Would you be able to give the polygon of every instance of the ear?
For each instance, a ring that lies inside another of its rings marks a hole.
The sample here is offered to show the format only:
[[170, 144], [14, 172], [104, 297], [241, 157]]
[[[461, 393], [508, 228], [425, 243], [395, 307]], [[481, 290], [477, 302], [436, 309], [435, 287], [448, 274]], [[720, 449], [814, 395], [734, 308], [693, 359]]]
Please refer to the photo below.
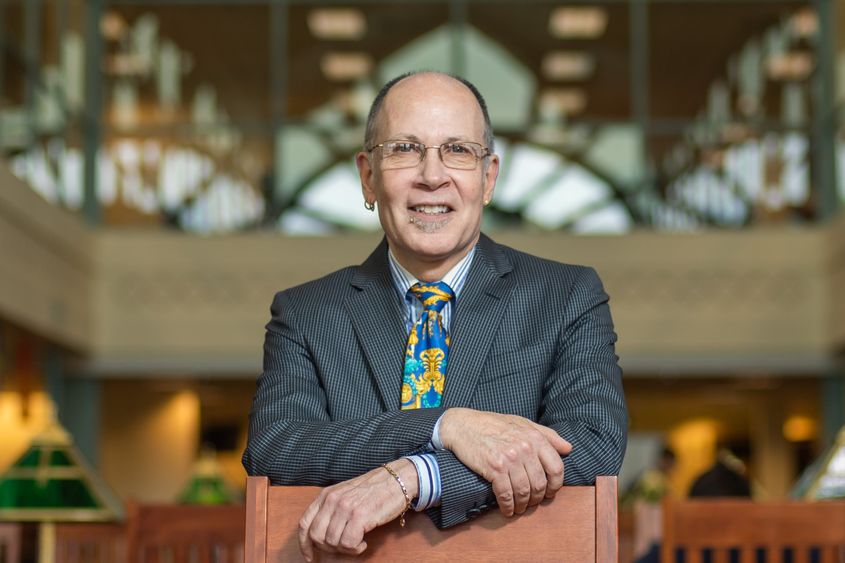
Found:
[[358, 169], [362, 188], [363, 197], [366, 202], [373, 203], [377, 202], [377, 195], [374, 187], [374, 171], [371, 165], [370, 159], [367, 153], [362, 151], [356, 154], [356, 165]]
[[498, 155], [492, 154], [489, 158], [488, 164], [484, 173], [484, 178], [482, 179], [484, 188], [483, 191], [483, 201], [492, 201], [493, 194], [499, 171], [499, 165], [500, 163]]

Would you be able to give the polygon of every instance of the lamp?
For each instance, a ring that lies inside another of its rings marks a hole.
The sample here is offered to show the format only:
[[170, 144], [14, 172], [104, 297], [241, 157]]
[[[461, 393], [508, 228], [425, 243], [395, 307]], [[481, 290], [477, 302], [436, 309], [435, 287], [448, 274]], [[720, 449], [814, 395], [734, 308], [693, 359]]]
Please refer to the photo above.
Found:
[[55, 419], [39, 434], [35, 436], [23, 454], [0, 478], [0, 520], [31, 522], [40, 522], [39, 545], [39, 562], [54, 561], [55, 539], [55, 521], [86, 522], [112, 521], [124, 518], [124, 512], [121, 504], [88, 464], [74, 446], [70, 435]]

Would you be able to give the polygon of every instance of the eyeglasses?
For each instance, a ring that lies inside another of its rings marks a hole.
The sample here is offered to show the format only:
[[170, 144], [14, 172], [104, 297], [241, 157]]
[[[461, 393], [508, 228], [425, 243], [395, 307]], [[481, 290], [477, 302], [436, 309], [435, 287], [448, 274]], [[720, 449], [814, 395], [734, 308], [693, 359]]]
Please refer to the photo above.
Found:
[[366, 152], [371, 152], [378, 148], [382, 149], [381, 153], [382, 165], [383, 169], [396, 169], [416, 167], [424, 160], [429, 149], [437, 149], [442, 163], [449, 168], [465, 170], [472, 170], [476, 168], [478, 161], [491, 154], [489, 148], [474, 142], [454, 142], [431, 146], [416, 142], [399, 140], [400, 141], [386, 141], [369, 148]]

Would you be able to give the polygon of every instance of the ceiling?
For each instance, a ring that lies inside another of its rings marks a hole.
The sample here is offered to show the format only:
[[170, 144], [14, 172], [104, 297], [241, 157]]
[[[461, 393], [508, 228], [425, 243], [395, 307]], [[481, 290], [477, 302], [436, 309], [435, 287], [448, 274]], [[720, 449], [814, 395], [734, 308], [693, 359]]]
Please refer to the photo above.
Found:
[[[522, 2], [469, 3], [465, 21], [502, 46], [536, 76], [539, 86], [573, 86], [585, 89], [588, 101], [585, 110], [571, 120], [614, 121], [631, 119], [633, 90], [641, 86], [648, 92], [650, 117], [692, 119], [704, 106], [707, 89], [713, 80], [724, 76], [728, 58], [739, 51], [746, 41], [798, 8], [803, 2], [659, 2], [648, 5], [647, 82], [634, 85], [631, 64], [631, 9], [626, 2], [601, 2], [609, 17], [606, 31], [599, 39], [566, 40], [553, 38], [547, 30], [553, 4]], [[154, 13], [159, 21], [160, 35], [171, 39], [193, 56], [194, 68], [186, 78], [185, 90], [190, 91], [203, 81], [214, 85], [234, 121], [267, 121], [271, 115], [271, 9], [259, 4], [241, 6], [150, 3], [144, 6], [119, 4], [112, 7], [130, 23], [145, 13]], [[310, 8], [298, 4], [288, 8], [287, 62], [282, 75], [287, 84], [286, 116], [297, 118], [327, 102], [350, 84], [330, 81], [321, 73], [320, 58], [328, 52], [367, 52], [376, 63], [406, 44], [449, 22], [449, 8], [446, 3], [368, 2], [359, 6], [367, 21], [367, 33], [360, 41], [323, 41], [310, 34], [306, 19]], [[595, 59], [595, 73], [585, 81], [555, 82], [542, 77], [541, 65], [544, 55], [556, 50], [589, 52]], [[777, 99], [769, 103], [777, 111]]]

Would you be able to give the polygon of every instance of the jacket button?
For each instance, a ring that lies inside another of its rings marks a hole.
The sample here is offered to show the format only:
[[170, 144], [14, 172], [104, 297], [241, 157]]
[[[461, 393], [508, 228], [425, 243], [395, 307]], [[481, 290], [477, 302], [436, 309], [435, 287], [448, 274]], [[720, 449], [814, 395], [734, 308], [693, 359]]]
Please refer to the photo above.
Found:
[[477, 508], [472, 508], [468, 510], [466, 514], [469, 519], [473, 519], [479, 516], [481, 512], [482, 511]]

